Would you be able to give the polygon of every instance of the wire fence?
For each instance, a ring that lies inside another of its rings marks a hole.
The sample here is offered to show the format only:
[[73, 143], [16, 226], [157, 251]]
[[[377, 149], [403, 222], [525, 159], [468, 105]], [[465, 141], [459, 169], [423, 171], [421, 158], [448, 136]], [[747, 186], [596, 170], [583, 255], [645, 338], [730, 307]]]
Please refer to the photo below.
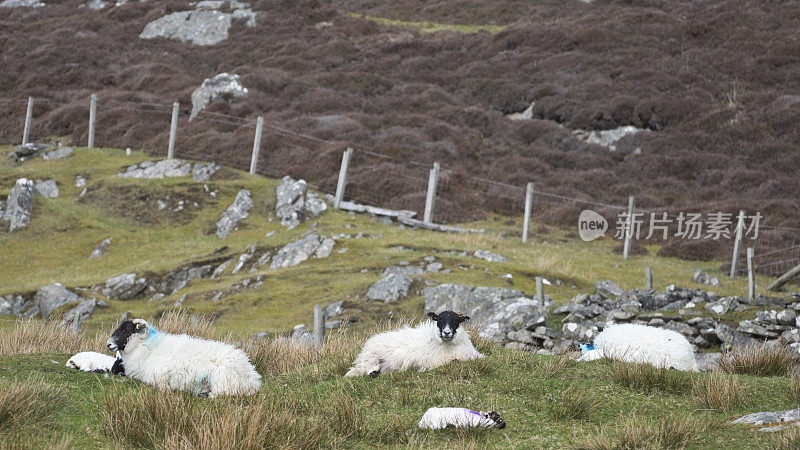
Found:
[[[421, 219], [425, 206], [429, 174], [433, 161], [418, 161], [371, 149], [356, 148], [351, 159], [346, 195], [348, 200], [380, 207], [391, 192], [391, 207], [414, 211]], [[342, 153], [346, 145], [295, 131], [275, 123], [263, 123], [262, 147], [268, 150], [259, 153], [257, 173], [276, 179], [287, 175], [308, 180], [313, 187], [328, 194], [335, 194]], [[257, 119], [203, 110], [192, 117], [188, 111], [179, 111], [177, 157], [215, 162], [238, 169], [248, 170]], [[526, 188], [442, 166], [439, 175], [433, 219], [436, 223], [467, 222], [481, 218], [479, 211], [500, 211], [520, 217], [525, 208]], [[172, 103], [111, 97], [98, 102], [95, 144], [105, 147], [141, 149], [153, 153], [164, 152], [168, 145]], [[754, 263], [759, 273], [778, 276], [800, 263], [800, 229], [763, 224], [744, 239], [737, 260], [737, 274], [747, 274], [746, 247], [752, 247], [755, 252]], [[618, 235], [626, 217], [628, 206], [550, 192], [537, 187], [531, 190], [532, 202], [531, 220], [535, 223], [574, 223], [582, 210], [591, 209], [608, 220], [608, 235]], [[52, 135], [52, 128], [67, 128], [73, 141], [85, 142], [88, 138], [89, 95], [85, 100], [42, 98], [35, 98], [29, 141]], [[13, 125], [0, 131], [0, 142], [14, 145], [21, 141], [28, 99], [0, 98], [0, 119]], [[710, 243], [723, 253], [733, 254], [733, 226], [730, 232]], [[633, 211], [646, 224], [665, 211], [637, 208]], [[514, 239], [522, 234], [520, 220], [512, 222], [517, 231], [509, 231], [510, 223], [495, 232]], [[681, 231], [673, 222], [663, 232], [673, 237]], [[153, 123], [163, 123], [158, 132], [153, 132]], [[210, 146], [221, 150], [210, 152], [199, 150]], [[451, 212], [438, 214], [439, 209]], [[660, 243], [655, 238], [649, 243]]]

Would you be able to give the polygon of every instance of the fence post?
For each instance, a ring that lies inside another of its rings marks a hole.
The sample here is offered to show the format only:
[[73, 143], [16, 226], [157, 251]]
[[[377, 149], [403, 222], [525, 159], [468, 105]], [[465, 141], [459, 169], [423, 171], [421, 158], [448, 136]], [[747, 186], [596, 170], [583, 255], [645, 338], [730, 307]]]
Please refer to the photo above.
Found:
[[624, 240], [623, 258], [628, 260], [633, 232], [634, 197], [629, 195], [628, 215], [626, 223], [625, 242]]
[[744, 227], [744, 217], [745, 211], [740, 209], [735, 234], [734, 248], [732, 257], [730, 273], [730, 278], [734, 278], [736, 276], [738, 259], [739, 251], [741, 243], [743, 227]]
[[28, 142], [32, 118], [34, 98], [31, 96], [29, 96], [27, 106], [24, 128], [23, 134], [22, 145], [26, 145]]
[[173, 159], [174, 155], [174, 150], [176, 139], [178, 121], [178, 117], [179, 103], [174, 101], [172, 111], [172, 117], [171, 122], [169, 143], [168, 152], [168, 159]]
[[754, 249], [747, 247], [747, 258], [748, 280], [748, 296], [751, 301], [755, 298], [755, 287], [754, 274], [753, 263]]
[[338, 179], [336, 192], [333, 205], [334, 209], [338, 209], [341, 201], [343, 200], [347, 182], [347, 174], [351, 157], [353, 152], [353, 148], [347, 148], [344, 153], [343, 156]]
[[540, 303], [541, 306], [545, 306], [544, 305], [543, 280], [542, 277], [539, 276], [535, 277], [536, 285], [536, 298]]
[[429, 175], [428, 185], [426, 198], [426, 202], [423, 219], [424, 223], [429, 224], [432, 222], [432, 218], [435, 202], [436, 191], [440, 166], [438, 162], [435, 162], [433, 168], [430, 170]]
[[97, 95], [92, 92], [90, 100], [89, 126], [87, 147], [90, 149], [94, 148], [95, 134], [95, 123], [96, 117], [97, 99]]
[[532, 208], [533, 182], [527, 183], [525, 203], [525, 208], [523, 225], [522, 242], [527, 243], [529, 231], [531, 210]]
[[653, 288], [653, 271], [652, 267], [647, 267], [645, 276], [646, 278], [646, 289], [648, 290], [652, 290]]
[[262, 116], [257, 117], [257, 122], [255, 134], [251, 159], [250, 170], [249, 174], [256, 174], [258, 161], [259, 156], [263, 125], [264, 121]]
[[325, 324], [325, 320], [324, 313], [322, 306], [318, 304], [314, 306], [314, 316], [313, 341], [313, 347], [316, 349], [320, 349], [324, 343]]

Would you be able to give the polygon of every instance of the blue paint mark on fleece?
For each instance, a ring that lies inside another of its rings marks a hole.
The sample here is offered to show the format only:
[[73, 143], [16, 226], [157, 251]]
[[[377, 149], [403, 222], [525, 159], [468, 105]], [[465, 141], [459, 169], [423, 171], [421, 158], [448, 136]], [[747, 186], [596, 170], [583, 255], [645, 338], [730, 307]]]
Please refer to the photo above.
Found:
[[150, 348], [151, 348], [158, 344], [163, 337], [163, 333], [155, 327], [151, 326], [150, 325], [149, 330], [147, 337], [144, 340]]
[[595, 349], [595, 348], [594, 344], [588, 343], [583, 343], [585, 344], [580, 344], [579, 347], [582, 353], [583, 354]]

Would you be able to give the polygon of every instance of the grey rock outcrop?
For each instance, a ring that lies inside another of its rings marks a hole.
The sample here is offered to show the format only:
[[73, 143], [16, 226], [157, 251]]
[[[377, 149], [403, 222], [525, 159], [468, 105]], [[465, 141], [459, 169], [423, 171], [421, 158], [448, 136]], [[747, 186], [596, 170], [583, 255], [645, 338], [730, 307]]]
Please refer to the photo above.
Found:
[[120, 300], [126, 300], [134, 298], [142, 294], [147, 287], [147, 280], [143, 277], [139, 277], [134, 273], [127, 273], [108, 279], [101, 291], [108, 298]]
[[50, 144], [36, 143], [27, 143], [27, 144], [16, 146], [10, 156], [13, 159], [17, 162], [22, 162], [29, 159], [35, 157], [38, 153], [46, 151], [54, 147]]
[[710, 285], [716, 287], [722, 286], [718, 278], [710, 276], [701, 269], [697, 269], [693, 276], [692, 281], [696, 283]]
[[276, 193], [277, 199], [275, 211], [277, 217], [281, 220], [281, 224], [288, 227], [293, 228], [308, 217], [317, 216], [324, 213], [327, 209], [327, 205], [320, 197], [313, 193], [308, 192], [307, 184], [303, 179], [295, 181], [292, 177], [287, 176], [282, 179], [280, 184], [276, 189]]
[[601, 281], [595, 283], [596, 296], [597, 294], [603, 298], [617, 297], [621, 296], [624, 292], [620, 286], [616, 283], [609, 280]]
[[107, 251], [112, 241], [111, 237], [105, 239], [99, 244], [96, 247], [92, 252], [89, 257], [91, 259], [97, 258], [103, 255]]
[[57, 198], [59, 194], [59, 190], [56, 181], [53, 179], [49, 179], [47, 180], [37, 180], [34, 185], [37, 194], [41, 195], [47, 198]]
[[394, 302], [406, 296], [412, 283], [412, 279], [405, 275], [400, 273], [392, 273], [381, 279], [370, 287], [366, 295], [369, 299], [376, 300], [380, 300], [386, 303]]
[[67, 304], [80, 302], [82, 298], [67, 289], [59, 283], [45, 286], [39, 288], [34, 297], [34, 302], [38, 307], [38, 311], [41, 317], [45, 318], [49, 317], [51, 313], [60, 307]]
[[233, 203], [225, 210], [217, 223], [217, 236], [224, 239], [241, 221], [248, 217], [250, 208], [254, 205], [249, 190], [243, 189], [238, 192]]
[[[145, 39], [151, 39], [160, 37], [178, 40], [182, 42], [190, 42], [195, 45], [204, 46], [214, 45], [228, 38], [229, 29], [234, 21], [240, 20], [245, 21], [246, 25], [252, 27], [256, 25], [256, 15], [250, 8], [248, 4], [234, 0], [221, 1], [202, 1], [197, 4], [195, 10], [176, 12], [160, 18], [147, 24], [139, 37]], [[217, 10], [226, 5], [230, 7], [231, 12], [224, 12]]]
[[38, 306], [32, 298], [26, 298], [21, 295], [8, 295], [0, 298], [0, 315], [15, 315], [21, 318], [30, 318], [34, 316], [38, 313]]
[[800, 421], [800, 409], [796, 409], [792, 410], [767, 412], [759, 412], [749, 414], [734, 420], [730, 423], [737, 424], [748, 424], [758, 426], [772, 424], [777, 424], [795, 422]]
[[24, 227], [30, 222], [31, 218], [32, 205], [35, 192], [35, 187], [33, 182], [25, 178], [21, 178], [16, 181], [11, 193], [6, 201], [5, 210], [3, 216], [3, 220], [10, 222], [10, 231], [14, 231]]
[[23, 7], [36, 8], [45, 6], [45, 3], [41, 2], [37, 0], [4, 0], [0, 5], [0, 7], [12, 8]]
[[135, 164], [127, 168], [125, 172], [117, 174], [118, 177], [126, 178], [145, 179], [161, 179], [169, 177], [179, 177], [188, 176], [192, 169], [192, 164], [175, 159], [163, 160], [155, 162], [151, 161], [147, 161]]
[[281, 248], [272, 260], [269, 267], [272, 269], [282, 268], [294, 266], [306, 260], [312, 256], [319, 258], [323, 258], [328, 256], [332, 247], [328, 248], [328, 244], [322, 244], [329, 240], [311, 233], [296, 241], [288, 244]]
[[209, 278], [212, 274], [214, 270], [214, 264], [205, 264], [196, 266], [190, 265], [179, 267], [166, 275], [158, 286], [157, 290], [168, 295], [172, 294], [185, 287], [191, 281], [197, 279]]
[[71, 330], [77, 333], [80, 329], [83, 322], [91, 317], [95, 309], [96, 305], [95, 299], [90, 299], [80, 303], [76, 306], [64, 314], [61, 324]]
[[245, 97], [249, 91], [241, 84], [239, 74], [220, 73], [212, 78], [208, 78], [191, 94], [192, 108], [189, 121], [193, 119], [210, 104], [219, 98], [232, 99], [237, 100]]
[[573, 133], [579, 138], [587, 142], [588, 143], [600, 145], [607, 148], [612, 151], [615, 151], [617, 142], [626, 136], [636, 134], [647, 130], [635, 127], [636, 126], [622, 126], [617, 128], [608, 130], [593, 130], [589, 131], [583, 130], [574, 130]]
[[202, 163], [195, 164], [192, 170], [192, 179], [195, 181], [202, 182], [209, 181], [214, 174], [221, 168], [221, 166], [213, 162], [206, 164], [200, 164]]
[[507, 258], [501, 255], [489, 251], [481, 250], [476, 250], [473, 255], [476, 258], [485, 260], [491, 262], [508, 262]]
[[56, 149], [42, 154], [42, 158], [47, 161], [60, 159], [71, 156], [74, 152], [72, 148], [66, 147], [61, 147]]

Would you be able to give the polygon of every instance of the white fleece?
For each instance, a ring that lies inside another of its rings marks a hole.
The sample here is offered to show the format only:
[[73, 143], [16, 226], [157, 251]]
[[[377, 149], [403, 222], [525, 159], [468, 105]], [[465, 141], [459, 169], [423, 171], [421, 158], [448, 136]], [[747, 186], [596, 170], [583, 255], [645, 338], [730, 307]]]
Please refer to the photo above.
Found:
[[487, 413], [482, 411], [475, 411], [465, 408], [460, 408], [452, 407], [444, 408], [432, 407], [425, 412], [418, 424], [418, 427], [424, 429], [441, 429], [451, 425], [457, 428], [468, 428], [472, 427], [487, 428], [494, 428], [495, 422], [489, 418]]
[[684, 371], [697, 371], [698, 367], [692, 346], [684, 336], [676, 331], [636, 324], [617, 324], [608, 327], [598, 334], [594, 342], [595, 349], [587, 352], [580, 357], [578, 361], [589, 361], [605, 357], [616, 359], [627, 362], [651, 364], [656, 367], [671, 368]]
[[401, 329], [377, 334], [368, 339], [350, 369], [345, 376], [350, 377], [364, 376], [376, 371], [383, 373], [394, 371], [416, 370], [420, 372], [430, 370], [457, 360], [470, 360], [485, 357], [474, 348], [466, 329], [458, 329], [452, 341], [441, 341], [438, 328], [435, 322], [428, 320], [413, 327], [405, 327]]
[[96, 352], [81, 352], [74, 355], [67, 361], [66, 366], [80, 371], [89, 372], [110, 372], [116, 360], [114, 357], [104, 354]]
[[261, 377], [256, 371], [245, 352], [223, 342], [202, 339], [183, 334], [178, 335], [166, 333], [150, 326], [145, 335], [138, 333], [131, 335], [122, 353], [126, 376], [158, 387], [189, 392], [193, 394], [212, 398], [222, 395], [251, 395], [257, 392], [261, 385]]

